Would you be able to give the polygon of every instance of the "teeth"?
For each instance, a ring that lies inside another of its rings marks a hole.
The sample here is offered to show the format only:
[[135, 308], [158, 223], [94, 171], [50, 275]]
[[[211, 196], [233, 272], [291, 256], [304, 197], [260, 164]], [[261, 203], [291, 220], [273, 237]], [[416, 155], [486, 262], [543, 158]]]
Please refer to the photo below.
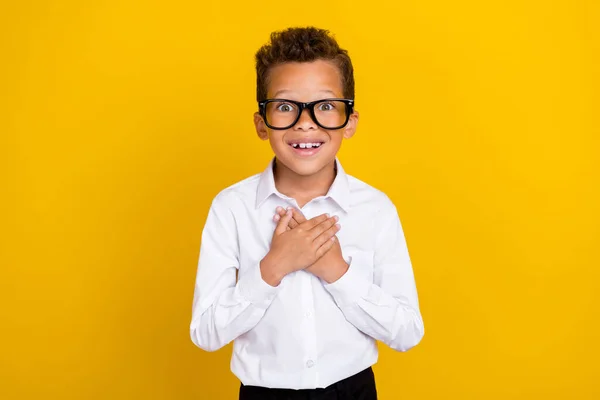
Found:
[[294, 148], [300, 148], [304, 149], [305, 148], [311, 149], [312, 148], [316, 148], [320, 147], [321, 143], [293, 143], [292, 146]]

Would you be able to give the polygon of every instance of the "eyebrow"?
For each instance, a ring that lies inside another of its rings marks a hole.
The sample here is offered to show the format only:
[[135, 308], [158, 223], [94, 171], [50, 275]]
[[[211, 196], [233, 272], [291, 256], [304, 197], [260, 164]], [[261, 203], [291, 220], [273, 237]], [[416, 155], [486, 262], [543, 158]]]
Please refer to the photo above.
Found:
[[[281, 90], [280, 90], [274, 93], [273, 97], [276, 98], [282, 94], [282, 93], [291, 92], [291, 90], [285, 89]], [[321, 90], [317, 92], [320, 93], [325, 93], [330, 94], [334, 96], [336, 96], [334, 92], [330, 90]]]

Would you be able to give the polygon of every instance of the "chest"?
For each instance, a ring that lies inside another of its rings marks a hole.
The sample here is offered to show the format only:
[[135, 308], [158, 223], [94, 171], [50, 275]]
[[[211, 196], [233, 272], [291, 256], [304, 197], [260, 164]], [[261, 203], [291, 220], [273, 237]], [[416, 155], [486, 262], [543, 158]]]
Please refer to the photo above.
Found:
[[[338, 216], [341, 228], [337, 235], [345, 258], [358, 252], [369, 253], [373, 252], [377, 228], [374, 224], [376, 209], [367, 205], [357, 206], [345, 211], [334, 201], [328, 197], [309, 202], [300, 209], [306, 218], [310, 219], [325, 213]], [[254, 210], [248, 210], [235, 216], [239, 247], [239, 256], [240, 270], [255, 266], [268, 253], [276, 224], [273, 218], [277, 206], [299, 208], [294, 201], [274, 197], [258, 209]]]

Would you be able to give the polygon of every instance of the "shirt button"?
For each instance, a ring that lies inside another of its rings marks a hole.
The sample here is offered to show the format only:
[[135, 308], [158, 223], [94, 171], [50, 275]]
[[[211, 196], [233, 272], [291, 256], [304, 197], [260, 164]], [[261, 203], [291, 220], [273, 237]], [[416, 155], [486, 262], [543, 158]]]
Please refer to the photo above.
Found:
[[312, 368], [314, 365], [314, 364], [313, 360], [308, 360], [306, 364], [306, 365], [308, 368]]
[[307, 311], [305, 315], [306, 315], [306, 318], [310, 318], [312, 315], [313, 314], [309, 311]]

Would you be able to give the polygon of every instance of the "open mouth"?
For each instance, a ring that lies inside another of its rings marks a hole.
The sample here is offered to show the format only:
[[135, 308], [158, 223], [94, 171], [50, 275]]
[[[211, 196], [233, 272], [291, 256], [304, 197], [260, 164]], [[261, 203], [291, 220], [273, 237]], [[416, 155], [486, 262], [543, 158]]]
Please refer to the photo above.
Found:
[[294, 154], [300, 157], [311, 157], [319, 152], [325, 142], [319, 141], [315, 141], [309, 142], [305, 140], [303, 141], [297, 141], [289, 142], [288, 144], [293, 150]]
[[290, 146], [294, 148], [295, 149], [307, 149], [318, 148], [324, 143], [322, 142], [314, 142], [312, 143], [290, 143]]

